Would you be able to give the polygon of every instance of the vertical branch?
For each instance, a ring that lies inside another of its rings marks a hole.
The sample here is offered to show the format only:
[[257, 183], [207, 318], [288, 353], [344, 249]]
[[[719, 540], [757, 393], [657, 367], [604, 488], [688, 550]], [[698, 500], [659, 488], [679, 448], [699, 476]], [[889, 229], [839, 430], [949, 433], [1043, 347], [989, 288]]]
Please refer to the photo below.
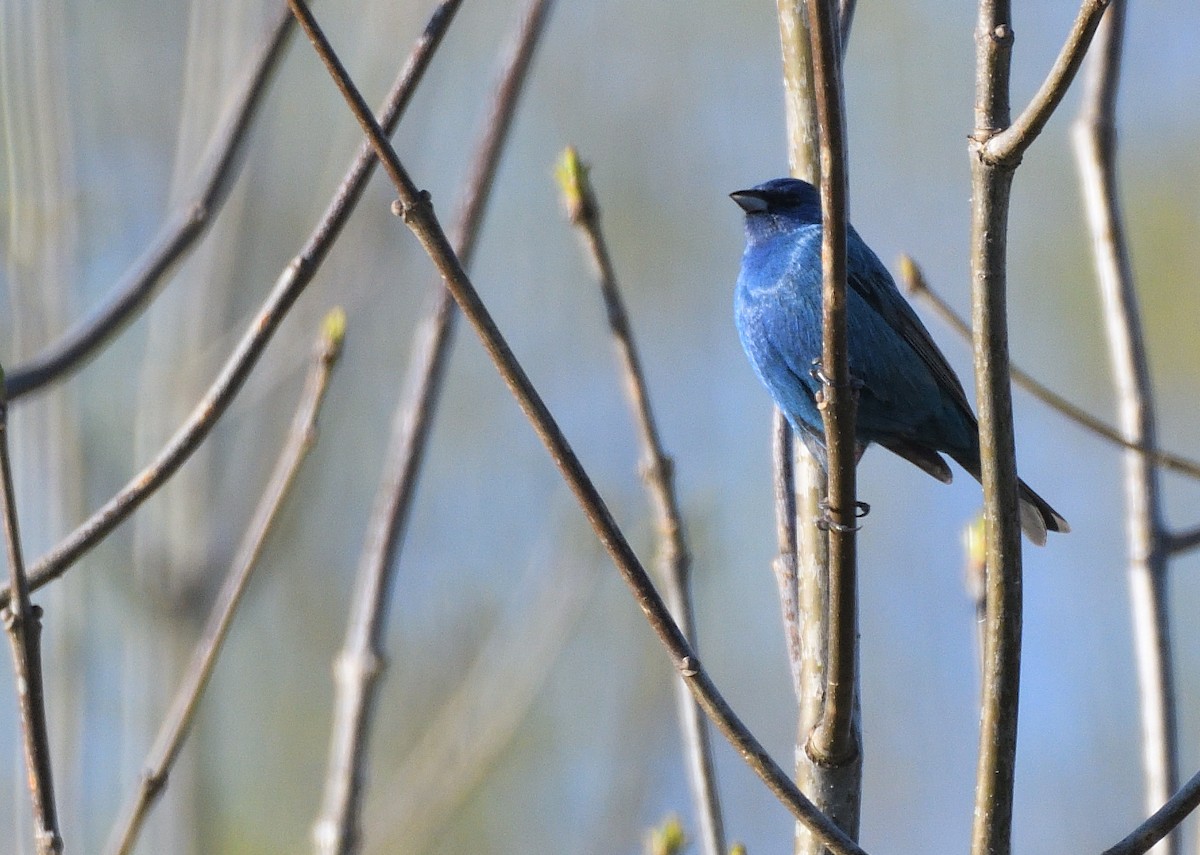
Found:
[[[438, 283], [433, 308], [417, 330], [406, 398], [398, 406], [357, 575], [344, 646], [336, 665], [337, 696], [322, 810], [312, 832], [318, 853], [347, 853], [358, 849], [362, 783], [371, 715], [384, 660], [383, 641], [389, 594], [450, 351], [456, 310], [449, 292]], [[551, 0], [533, 0], [524, 15], [491, 106], [491, 111], [474, 159], [455, 235], [456, 252], [469, 265], [502, 150], [531, 61], [552, 4]]]
[[3, 611], [3, 620], [10, 637], [28, 780], [33, 810], [35, 843], [37, 855], [50, 855], [61, 852], [63, 845], [59, 830], [53, 784], [40, 652], [41, 610], [31, 604], [29, 586], [22, 555], [8, 445], [7, 397], [4, 392], [4, 377], [0, 369], [0, 524], [3, 528], [10, 574], [11, 599]]
[[[674, 461], [665, 450], [651, 408], [643, 370], [606, 242], [600, 227], [600, 209], [584, 165], [579, 160], [573, 147], [565, 150], [558, 172], [570, 219], [578, 227], [597, 270], [600, 288], [642, 448], [642, 471], [650, 493], [659, 532], [659, 566], [667, 603], [683, 635], [697, 648], [690, 584], [691, 560], [686, 543], [674, 478]], [[709, 855], [725, 855], [725, 837], [715, 777], [710, 736], [703, 713], [682, 680], [676, 680], [677, 703], [703, 851]]]
[[[785, 414], [775, 406], [772, 427], [774, 489], [779, 552], [772, 565], [779, 591], [785, 636], [799, 708], [797, 742], [802, 746], [820, 714], [825, 657], [824, 626], [827, 601], [825, 569], [828, 565], [825, 540], [815, 528], [817, 505], [825, 494], [825, 475], [803, 444], [797, 444]], [[811, 46], [801, 0], [777, 0], [781, 45], [789, 166], [791, 175], [817, 182], [819, 165], [816, 154], [817, 123], [812, 78]], [[808, 793], [815, 789], [805, 785], [806, 756], [797, 749], [797, 780]], [[796, 833], [802, 837], [808, 833], [799, 825]]]
[[825, 429], [829, 479], [826, 522], [829, 546], [829, 656], [826, 698], [819, 727], [814, 730], [807, 749], [823, 763], [840, 765], [859, 754], [853, 731], [854, 705], [856, 694], [857, 637], [855, 449], [854, 428], [856, 404], [847, 355], [846, 308], [846, 191], [845, 150], [840, 67], [840, 47], [832, 3], [819, 0], [806, 0], [810, 23], [815, 90], [820, 132], [822, 224], [822, 321], [823, 339], [822, 360], [823, 382], [821, 407]]
[[[857, 835], [861, 797], [861, 736], [856, 710], [857, 621], [854, 579], [842, 573], [832, 579], [831, 540], [816, 525], [824, 498], [839, 508], [821, 468], [800, 444], [794, 469], [796, 486], [790, 487], [793, 436], [784, 416], [776, 409], [774, 434], [776, 502], [781, 548], [775, 566], [799, 706], [796, 760], [797, 783], [849, 834]], [[820, 184], [827, 169], [835, 168], [841, 194], [840, 211], [845, 211], [840, 76], [830, 79], [829, 67], [838, 75], [848, 33], [838, 40], [831, 7], [814, 15], [798, 0], [778, 0], [791, 174]], [[822, 85], [834, 99], [835, 135], [824, 138], [827, 155], [817, 159], [818, 104]], [[797, 824], [795, 850], [799, 853], [820, 853], [823, 848], [807, 829]], [[840, 18], [848, 27], [853, 11], [853, 2], [840, 3]], [[845, 283], [845, 257], [843, 233], [840, 282]], [[814, 65], [819, 63], [824, 73], [816, 83]], [[824, 238], [838, 240], [836, 226]], [[843, 498], [846, 481], [838, 482]], [[850, 762], [826, 762], [837, 753], [837, 760]], [[849, 507], [854, 507], [852, 485]], [[854, 477], [851, 455], [850, 478]]]
[[[1153, 812], [1168, 799], [1177, 787], [1177, 729], [1168, 610], [1166, 530], [1157, 468], [1153, 459], [1157, 443], [1152, 387], [1143, 330], [1117, 194], [1115, 105], [1120, 69], [1126, 3], [1114, 0], [1096, 34], [1095, 56], [1089, 61], [1084, 100], [1072, 134], [1104, 313], [1110, 360], [1119, 402], [1119, 424], [1124, 441], [1139, 448], [1126, 450], [1123, 456], [1130, 591], [1141, 713], [1146, 812]], [[1181, 846], [1178, 834], [1172, 834], [1154, 851], [1177, 854]]]
[[1009, 78], [1013, 34], [1008, 0], [980, 0], [976, 34], [977, 53], [975, 127], [971, 140], [973, 194], [971, 240], [974, 346], [981, 449], [981, 470], [985, 504], [986, 620], [983, 665], [983, 694], [972, 847], [974, 855], [1004, 855], [1010, 849], [1019, 695], [1022, 589], [1021, 553], [1006, 322], [1006, 233], [1012, 165], [988, 163], [981, 151], [988, 139], [1010, 123]]

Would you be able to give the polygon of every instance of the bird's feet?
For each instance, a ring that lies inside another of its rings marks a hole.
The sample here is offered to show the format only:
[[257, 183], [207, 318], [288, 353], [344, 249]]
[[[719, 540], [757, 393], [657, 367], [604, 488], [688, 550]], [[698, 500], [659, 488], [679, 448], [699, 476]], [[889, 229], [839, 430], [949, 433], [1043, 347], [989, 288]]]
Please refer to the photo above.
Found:
[[[831, 531], [846, 532], [857, 531], [861, 529], [862, 525], [847, 525], [837, 522], [833, 519], [831, 507], [827, 496], [818, 502], [818, 508], [820, 512], [817, 517], [816, 524], [821, 531]], [[870, 513], [870, 506], [867, 502], [855, 501], [854, 518], [861, 519]]]
[[861, 380], [851, 375], [847, 384], [841, 385], [837, 383], [835, 379], [825, 372], [821, 359], [813, 359], [810, 368], [810, 376], [820, 384], [822, 388], [817, 390], [815, 397], [818, 407], [823, 407], [826, 399], [823, 393], [824, 387], [837, 388], [848, 388], [851, 394], [857, 398], [863, 385]]

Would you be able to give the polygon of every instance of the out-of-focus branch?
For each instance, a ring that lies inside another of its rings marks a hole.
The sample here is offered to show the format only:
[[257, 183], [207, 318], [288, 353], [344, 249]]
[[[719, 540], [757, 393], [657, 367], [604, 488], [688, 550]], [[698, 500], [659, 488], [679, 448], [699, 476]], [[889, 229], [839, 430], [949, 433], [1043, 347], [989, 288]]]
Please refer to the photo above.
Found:
[[843, 59], [848, 47], [850, 32], [856, 8], [856, 0], [839, 0], [838, 7], [838, 32], [840, 36], [840, 51]]
[[372, 830], [367, 852], [420, 852], [430, 848], [446, 824], [462, 815], [462, 806], [477, 790], [479, 784], [502, 760], [503, 752], [513, 743], [546, 680], [568, 646], [576, 620], [585, 612], [598, 577], [591, 563], [556, 554], [547, 561], [535, 561], [520, 578], [514, 578], [505, 609], [487, 636], [479, 641], [473, 660], [458, 669], [458, 684], [439, 708], [425, 718], [430, 724], [403, 759], [378, 772], [374, 790], [388, 797], [367, 803], [364, 824]]
[[1022, 624], [1022, 572], [1013, 422], [1008, 357], [1006, 281], [1007, 218], [1012, 169], [998, 167], [982, 155], [989, 138], [1010, 124], [1009, 79], [1013, 35], [1009, 0], [980, 0], [977, 23], [975, 129], [971, 139], [972, 183], [971, 251], [974, 358], [980, 432], [981, 474], [985, 504], [986, 614], [981, 721], [972, 843], [972, 855], [1005, 855], [1010, 851], [1015, 770]]
[[15, 593], [3, 610], [2, 619], [9, 635], [15, 675], [14, 680], [20, 717], [27, 777], [33, 811], [35, 848], [38, 855], [53, 855], [62, 851], [63, 844], [59, 828], [53, 784], [40, 648], [41, 626], [41, 609], [32, 604], [22, 553], [8, 441], [8, 402], [5, 393], [3, 369], [0, 369], [0, 525], [3, 529], [11, 590]]
[[485, 349], [541, 439], [655, 631], [700, 704], [751, 767], [793, 815], [811, 827], [833, 853], [863, 853], [862, 849], [805, 798], [729, 707], [698, 660], [571, 447], [494, 322], [456, 256], [432, 210], [429, 194], [418, 190], [309, 11], [301, 0], [288, 1], [380, 158], [399, 196], [393, 207], [429, 254], [463, 313], [478, 334]]
[[174, 208], [148, 246], [123, 274], [99, 308], [30, 360], [14, 368], [6, 377], [8, 397], [13, 401], [77, 370], [131, 322], [148, 305], [166, 276], [186, 256], [220, 211], [237, 176], [250, 127], [295, 25], [285, 6], [256, 53], [255, 60], [210, 141], [208, 151], [198, 171], [197, 189], [192, 198]]
[[[1083, 104], [1072, 133], [1101, 296], [1114, 383], [1118, 399], [1118, 418], [1123, 436], [1130, 444], [1157, 449], [1154, 401], [1143, 328], [1117, 195], [1115, 105], [1121, 62], [1125, 5], [1123, 0], [1114, 0], [1098, 34], [1095, 57], [1091, 60]], [[1135, 657], [1138, 672], [1146, 810], [1149, 814], [1168, 799], [1178, 786], [1178, 750], [1177, 717], [1170, 635], [1167, 577], [1168, 563], [1167, 537], [1158, 472], [1150, 454], [1128, 450], [1124, 456], [1128, 561]], [[1181, 845], [1178, 835], [1170, 835], [1158, 850], [1163, 855], [1179, 853]]]
[[1164, 549], [1173, 554], [1190, 550], [1200, 546], [1200, 527], [1197, 527], [1167, 534]]
[[[796, 541], [798, 526], [798, 515], [796, 481], [796, 453], [791, 425], [781, 411], [776, 406], [772, 423], [772, 451], [774, 463], [773, 488], [779, 552], [772, 562], [772, 569], [779, 593], [783, 627], [794, 691], [799, 705], [803, 706], [805, 701], [804, 680], [804, 649], [801, 641], [800, 598], [798, 568], [798, 545]], [[802, 730], [807, 734], [812, 728], [811, 723]], [[821, 603], [823, 614], [826, 600], [822, 596]], [[805, 464], [813, 462], [806, 459]]]
[[1040, 133], [1061, 101], [1079, 69], [1110, 0], [1084, 0], [1071, 31], [1047, 77], [1031, 101], [1012, 124], [995, 133], [980, 147], [979, 155], [995, 165], [1005, 165], [1014, 169], [1024, 153]]
[[[600, 210], [585, 167], [573, 148], [566, 149], [560, 162], [558, 174], [569, 218], [580, 231], [586, 249], [595, 266], [600, 289], [642, 447], [642, 470], [653, 505], [658, 529], [659, 574], [670, 610], [685, 637], [697, 649], [690, 583], [690, 555], [685, 542], [682, 517], [675, 488], [673, 459], [666, 453], [650, 406], [649, 395], [629, 320], [600, 223]], [[703, 853], [710, 855], [726, 855], [726, 844], [709, 733], [705, 717], [681, 679], [677, 684], [678, 710]]]
[[[1175, 454], [1132, 442], [1114, 428], [1044, 385], [1031, 374], [1010, 362], [1011, 377], [1014, 382], [1047, 405], [1091, 432], [1113, 443], [1149, 456], [1155, 464], [1200, 479], [1200, 462]], [[970, 325], [929, 285], [920, 267], [908, 255], [900, 258], [901, 281], [908, 293], [921, 299], [929, 306], [953, 329], [970, 343], [972, 334]]]
[[1180, 824], [1193, 811], [1200, 805], [1200, 773], [1197, 773], [1159, 809], [1144, 822], [1117, 844], [1104, 851], [1102, 855], [1140, 855], [1147, 852]]
[[[448, 291], [439, 283], [435, 286], [434, 307], [416, 332], [405, 396], [394, 413], [392, 433], [359, 565], [343, 647], [336, 665], [336, 699], [322, 809], [312, 831], [318, 853], [352, 852], [359, 846], [363, 772], [377, 687], [385, 662], [383, 645], [388, 603], [400, 551], [449, 355], [456, 311]], [[533, 0], [524, 14], [491, 104], [490, 114], [475, 154], [454, 241], [463, 263], [469, 265], [500, 158], [533, 55], [553, 3], [548, 0]]]
[[118, 823], [114, 827], [106, 851], [112, 855], [124, 855], [132, 850], [145, 819], [167, 785], [168, 776], [190, 731], [200, 699], [207, 686], [235, 614], [278, 512], [289, 494], [297, 473], [316, 440], [316, 422], [334, 365], [341, 351], [345, 325], [345, 315], [338, 309], [327, 315], [314, 354], [314, 362], [310, 370], [284, 446], [214, 604], [189, 666], [145, 762], [137, 788]]
[[[773, 409], [772, 434], [773, 479], [779, 553], [771, 564], [779, 592], [785, 637], [798, 705], [797, 743], [802, 746], [819, 716], [823, 686], [819, 681], [824, 672], [827, 544], [815, 527], [815, 513], [804, 517], [804, 508], [814, 511], [826, 493], [824, 473], [807, 449], [794, 441], [791, 425], [778, 405]], [[803, 0], [777, 0], [790, 174], [814, 182], [818, 180], [819, 161], [816, 152], [817, 123], [812, 77], [811, 44], [803, 10]], [[807, 648], [801, 641], [801, 612], [817, 643]], [[797, 763], [805, 763], [803, 750], [796, 750]], [[805, 691], [806, 683], [812, 683], [815, 690]], [[810, 793], [820, 788], [805, 787]], [[798, 770], [798, 782], [805, 784]]]
[[[315, 275], [360, 198], [376, 162], [369, 145], [363, 144], [332, 201], [300, 252], [287, 265], [212, 386], [158, 456], [92, 516], [32, 565], [28, 573], [32, 590], [63, 574], [73, 563], [121, 523], [183, 464], [209, 433], [238, 392], [287, 312]], [[447, 0], [438, 6], [418, 40], [388, 98], [380, 123], [391, 133], [408, 104], [461, 0]], [[12, 590], [7, 586], [0, 590], [0, 608], [8, 603]]]

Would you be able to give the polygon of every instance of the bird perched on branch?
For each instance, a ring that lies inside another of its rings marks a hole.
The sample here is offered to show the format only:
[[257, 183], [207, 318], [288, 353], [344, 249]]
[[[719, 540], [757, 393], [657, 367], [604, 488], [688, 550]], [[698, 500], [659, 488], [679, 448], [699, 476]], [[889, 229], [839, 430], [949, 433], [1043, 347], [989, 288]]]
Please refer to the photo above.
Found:
[[[855, 435], [857, 455], [876, 442], [948, 484], [952, 472], [939, 452], [949, 455], [977, 480], [981, 477], [978, 425], [961, 384], [917, 315], [900, 293], [886, 268], [853, 228], [848, 226], [846, 320], [849, 369], [859, 393]], [[821, 391], [822, 319], [821, 209], [818, 191], [810, 183], [782, 177], [730, 195], [745, 212], [746, 245], [735, 293], [735, 319], [741, 342], [758, 376], [821, 466], [827, 467], [823, 421], [818, 402]], [[1047, 531], [1067, 532], [1068, 523], [1024, 483], [1019, 481], [1020, 526], [1033, 543], [1044, 545]]]

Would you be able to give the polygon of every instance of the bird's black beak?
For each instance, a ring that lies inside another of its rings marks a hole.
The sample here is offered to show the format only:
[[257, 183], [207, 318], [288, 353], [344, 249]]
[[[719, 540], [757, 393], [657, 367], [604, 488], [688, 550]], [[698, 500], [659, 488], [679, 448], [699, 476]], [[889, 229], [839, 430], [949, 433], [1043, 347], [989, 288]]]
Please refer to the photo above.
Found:
[[742, 208], [747, 213], [760, 213], [768, 210], [768, 205], [766, 200], [760, 191], [754, 190], [739, 190], [730, 194], [730, 198]]

